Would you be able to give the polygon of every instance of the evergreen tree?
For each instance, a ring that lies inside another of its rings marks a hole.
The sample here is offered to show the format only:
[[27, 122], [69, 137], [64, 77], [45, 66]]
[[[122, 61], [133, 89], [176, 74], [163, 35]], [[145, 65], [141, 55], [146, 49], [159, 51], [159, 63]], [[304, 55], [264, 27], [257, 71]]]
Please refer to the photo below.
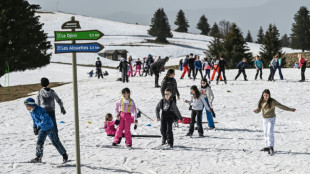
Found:
[[168, 43], [167, 39], [165, 38], [169, 37], [173, 37], [168, 20], [167, 16], [162, 8], [159, 8], [154, 14], [154, 15], [151, 21], [150, 29], [148, 30], [148, 34], [150, 34], [152, 36], [156, 36], [156, 40], [155, 41], [162, 43]]
[[266, 31], [264, 39], [263, 39], [260, 53], [261, 57], [262, 60], [265, 65], [269, 65], [269, 63], [273, 57], [274, 56], [278, 54], [280, 58], [283, 55], [282, 50], [281, 42], [279, 39], [279, 32], [276, 26], [271, 24], [270, 23], [268, 30]]
[[197, 29], [201, 30], [201, 33], [200, 34], [204, 35], [208, 35], [208, 34], [210, 31], [210, 24], [209, 26], [208, 21], [206, 17], [204, 16], [206, 15], [202, 15], [198, 23], [197, 24]]
[[245, 39], [246, 42], [251, 42], [252, 44], [253, 40], [250, 32], [249, 30]]
[[179, 27], [174, 31], [182, 32], [186, 32], [185, 33], [188, 31], [188, 27], [189, 27], [187, 19], [186, 20], [185, 15], [183, 11], [181, 10], [180, 9], [177, 15], [176, 19], [177, 20], [173, 23]]
[[47, 41], [47, 36], [42, 29], [43, 24], [39, 23], [39, 17], [34, 15], [36, 10], [41, 8], [37, 5], [30, 5], [28, 1], [22, 0], [10, 0], [8, 1], [1, 1], [0, 6], [0, 77], [4, 75], [8, 66], [10, 72], [15, 71], [23, 71], [27, 69], [33, 69], [44, 66], [50, 63], [51, 54], [47, 54], [47, 50], [51, 48], [50, 42]]
[[262, 42], [264, 38], [264, 32], [262, 27], [261, 25], [257, 35], [257, 39], [256, 43], [261, 44], [262, 44]]
[[223, 50], [224, 49], [222, 54], [226, 60], [229, 67], [232, 68], [236, 67], [236, 64], [241, 61], [242, 58], [246, 58], [249, 59], [252, 55], [249, 51], [249, 49], [246, 42], [245, 41], [241, 31], [240, 30], [235, 23], [232, 23], [230, 30], [224, 38], [223, 46]]
[[209, 58], [213, 58], [214, 56], [218, 56], [222, 55], [223, 51], [223, 41], [219, 36], [218, 34], [216, 38], [215, 36], [212, 41], [209, 42], [208, 48], [205, 52], [206, 56]]
[[294, 17], [295, 23], [292, 24], [291, 45], [291, 47], [295, 49], [301, 49], [303, 53], [306, 50], [310, 50], [310, 19], [309, 12], [306, 7], [302, 6], [299, 10], [295, 15]]
[[220, 31], [218, 27], [217, 23], [214, 23], [209, 33], [210, 36], [215, 37], [221, 37]]
[[282, 47], [290, 47], [290, 43], [291, 45], [290, 41], [291, 43], [290, 39], [287, 34], [285, 34], [281, 37], [281, 41]]

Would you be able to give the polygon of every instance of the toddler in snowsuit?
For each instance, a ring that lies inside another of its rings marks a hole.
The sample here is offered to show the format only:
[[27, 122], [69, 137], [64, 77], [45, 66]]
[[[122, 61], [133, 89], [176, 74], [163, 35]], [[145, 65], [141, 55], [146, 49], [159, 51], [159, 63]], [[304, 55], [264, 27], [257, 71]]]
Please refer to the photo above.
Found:
[[[160, 128], [162, 136], [162, 145], [166, 144], [168, 142], [169, 145], [172, 149], [173, 147], [174, 141], [173, 136], [172, 127], [174, 120], [174, 115], [176, 115], [181, 121], [183, 120], [181, 115], [174, 100], [171, 97], [172, 93], [171, 89], [167, 88], [164, 93], [165, 97], [159, 101], [159, 102], [156, 108], [156, 112], [157, 120], [160, 121], [161, 121], [161, 128]], [[162, 109], [161, 119], [160, 117], [160, 109]]]
[[[115, 124], [116, 126], [119, 125], [120, 121], [119, 120], [115, 120], [114, 122], [112, 114], [108, 113], [107, 113], [105, 117], [104, 128], [107, 134], [107, 136], [112, 136], [114, 137], [116, 133], [116, 131]], [[122, 138], [123, 137], [119, 138], [119, 140], [117, 144], [120, 144]]]
[[123, 130], [125, 132], [126, 146], [130, 148], [132, 147], [132, 138], [131, 134], [130, 129], [132, 123], [138, 123], [136, 107], [134, 102], [130, 97], [130, 89], [125, 87], [122, 91], [122, 95], [123, 95], [122, 99], [120, 101], [116, 102], [116, 106], [115, 109], [117, 117], [120, 121], [120, 122], [116, 130], [114, 141], [112, 145], [116, 146], [119, 141], [120, 140], [118, 139], [122, 137]]
[[44, 109], [36, 104], [34, 99], [33, 98], [29, 98], [24, 101], [26, 108], [30, 113], [33, 121], [33, 127], [35, 136], [36, 135], [38, 135], [38, 137], [36, 145], [36, 158], [33, 159], [29, 162], [34, 163], [38, 163], [42, 162], [43, 152], [44, 147], [43, 147], [47, 136], [48, 136], [52, 143], [63, 157], [63, 161], [64, 163], [68, 161], [68, 156], [65, 149], [60, 141], [59, 142], [58, 136], [56, 133], [56, 129], [54, 129], [54, 125], [50, 115], [47, 114]]

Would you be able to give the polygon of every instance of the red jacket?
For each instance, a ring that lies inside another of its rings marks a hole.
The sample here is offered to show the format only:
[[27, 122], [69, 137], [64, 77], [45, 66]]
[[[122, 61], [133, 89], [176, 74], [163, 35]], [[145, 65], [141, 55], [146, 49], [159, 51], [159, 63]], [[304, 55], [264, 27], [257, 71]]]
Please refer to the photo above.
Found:
[[115, 135], [116, 131], [115, 126], [114, 128], [115, 121], [107, 121], [109, 122], [105, 122], [104, 126], [105, 132], [106, 130], [107, 135]]
[[305, 58], [301, 58], [299, 62], [299, 64], [298, 68], [302, 67], [300, 66], [305, 66], [306, 65], [306, 61]]

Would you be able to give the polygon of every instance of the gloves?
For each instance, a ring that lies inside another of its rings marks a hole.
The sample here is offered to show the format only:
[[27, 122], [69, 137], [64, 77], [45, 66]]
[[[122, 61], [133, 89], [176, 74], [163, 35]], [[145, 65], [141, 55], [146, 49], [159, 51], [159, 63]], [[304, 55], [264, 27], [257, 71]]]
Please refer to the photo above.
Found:
[[116, 120], [115, 123], [115, 125], [119, 125], [120, 121], [118, 120]]
[[141, 116], [141, 111], [139, 109], [137, 113], [137, 118], [140, 118]]
[[61, 107], [61, 112], [64, 116], [66, 113], [66, 112], [64, 108], [65, 107]]
[[137, 128], [137, 124], [134, 125], [134, 130], [138, 129]]
[[37, 135], [38, 135], [40, 128], [34, 127], [34, 134]]

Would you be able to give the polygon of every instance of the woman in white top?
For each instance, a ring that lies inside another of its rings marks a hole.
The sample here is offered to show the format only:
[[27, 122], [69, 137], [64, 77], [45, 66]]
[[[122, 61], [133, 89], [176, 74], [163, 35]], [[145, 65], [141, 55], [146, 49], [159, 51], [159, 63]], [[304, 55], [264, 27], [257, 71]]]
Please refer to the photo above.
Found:
[[206, 109], [206, 110], [210, 111], [210, 108], [206, 102], [204, 97], [199, 91], [196, 85], [193, 85], [191, 88], [191, 94], [194, 96], [192, 96], [190, 101], [186, 100], [185, 99], [185, 103], [189, 103], [191, 106], [192, 111], [191, 116], [190, 128], [188, 134], [187, 132], [187, 136], [192, 136], [192, 135], [194, 131], [194, 126], [196, 117], [197, 115], [197, 123], [199, 136], [203, 136], [203, 131], [201, 119], [201, 116], [203, 108], [204, 106]]
[[[208, 80], [205, 78], [204, 77], [201, 81], [201, 87], [200, 91], [206, 102], [209, 107], [212, 108], [212, 103], [214, 99], [214, 96], [210, 86], [208, 83]], [[215, 127], [213, 119], [213, 117], [215, 117], [211, 112], [206, 110], [206, 116], [208, 121], [208, 125], [210, 129], [214, 129]], [[202, 119], [202, 113], [201, 115], [201, 121]]]

